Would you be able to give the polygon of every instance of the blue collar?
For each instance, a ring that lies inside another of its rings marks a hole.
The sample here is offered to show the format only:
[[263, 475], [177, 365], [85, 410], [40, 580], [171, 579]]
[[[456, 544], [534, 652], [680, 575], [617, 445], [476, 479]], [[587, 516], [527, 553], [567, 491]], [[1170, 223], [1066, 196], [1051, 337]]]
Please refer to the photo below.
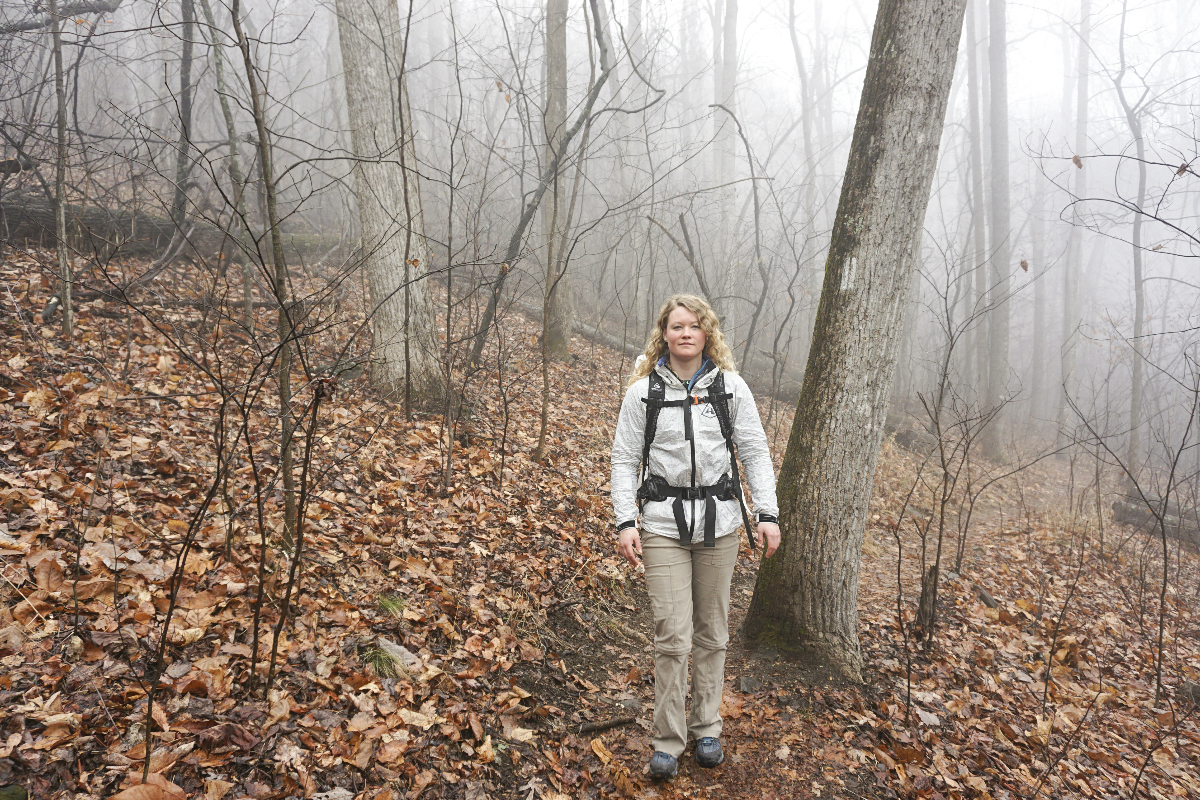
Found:
[[[702, 375], [715, 366], [709, 357], [705, 355], [699, 368], [693, 376], [687, 380], [680, 379], [689, 393]], [[666, 366], [670, 371], [669, 354], [661, 357], [657, 363], [658, 366]]]

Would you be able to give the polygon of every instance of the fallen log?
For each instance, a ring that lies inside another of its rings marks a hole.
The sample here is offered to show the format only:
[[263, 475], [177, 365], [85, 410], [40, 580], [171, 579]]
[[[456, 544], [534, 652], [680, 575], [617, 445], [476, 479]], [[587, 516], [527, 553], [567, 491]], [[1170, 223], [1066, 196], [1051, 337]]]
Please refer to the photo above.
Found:
[[[158, 253], [171, 241], [175, 228], [170, 219], [139, 212], [134, 214], [124, 210], [112, 211], [99, 205], [70, 203], [67, 207], [68, 226], [74, 247], [84, 253], [100, 255], [106, 259], [117, 252], [129, 255], [146, 255]], [[51, 248], [56, 245], [54, 205], [40, 192], [23, 190], [0, 196], [0, 236], [9, 243]]]
[[[1200, 521], [1194, 511], [1182, 511], [1177, 504], [1170, 504], [1163, 510], [1160, 498], [1150, 497], [1144, 501], [1140, 498], [1121, 496], [1113, 502], [1114, 521], [1134, 527], [1149, 535], [1160, 535], [1165, 527], [1166, 537], [1200, 548]], [[1153, 512], [1147, 501], [1155, 506]]]
[[[176, 233], [176, 226], [169, 218], [141, 211], [133, 212], [123, 208], [114, 210], [95, 204], [68, 203], [68, 235], [72, 248], [80, 254], [103, 262], [118, 256], [160, 258], [171, 245]], [[53, 248], [56, 244], [54, 206], [42, 192], [20, 190], [0, 196], [0, 238], [8, 243]], [[319, 234], [284, 232], [285, 257], [291, 266], [329, 257], [347, 258], [353, 245], [338, 237]], [[235, 235], [201, 217], [192, 218], [182, 255], [210, 257], [222, 252], [230, 255], [237, 247]], [[264, 243], [260, 246], [261, 258], [270, 260], [270, 249]]]
[[16, 158], [11, 158], [0, 160], [0, 175], [4, 175], [15, 174], [25, 170], [31, 170], [36, 166], [36, 162], [24, 156], [19, 156]]

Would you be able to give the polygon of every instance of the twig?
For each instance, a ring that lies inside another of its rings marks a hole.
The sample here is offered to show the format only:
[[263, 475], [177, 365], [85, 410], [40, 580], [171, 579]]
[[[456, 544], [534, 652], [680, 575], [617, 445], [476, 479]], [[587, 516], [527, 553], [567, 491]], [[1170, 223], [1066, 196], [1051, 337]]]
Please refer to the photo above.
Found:
[[626, 716], [606, 721], [601, 721], [585, 723], [581, 724], [578, 731], [580, 735], [604, 731], [616, 727], [632, 723], [637, 719], [633, 716]]

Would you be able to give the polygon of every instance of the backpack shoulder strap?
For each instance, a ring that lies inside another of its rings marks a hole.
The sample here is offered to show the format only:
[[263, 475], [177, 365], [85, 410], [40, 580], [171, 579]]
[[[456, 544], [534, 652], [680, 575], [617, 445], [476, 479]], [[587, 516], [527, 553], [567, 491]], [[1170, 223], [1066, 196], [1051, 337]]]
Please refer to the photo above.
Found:
[[747, 536], [752, 550], [756, 550], [757, 545], [741, 489], [741, 479], [733, 436], [733, 429], [729, 406], [729, 400], [733, 394], [725, 392], [725, 387], [723, 371], [719, 371], [710, 384], [708, 397], [716, 415], [729, 452], [731, 469], [739, 506]]
[[723, 371], [718, 371], [708, 388], [708, 401], [712, 406], [717, 417], [723, 437], [732, 450], [732, 440], [733, 430], [728, 401], [733, 396], [725, 391], [725, 387]]
[[643, 479], [648, 469], [648, 460], [650, 449], [656, 433], [657, 424], [665, 396], [665, 383], [662, 376], [658, 374], [656, 369], [652, 369], [649, 375], [649, 384], [647, 396], [643, 401], [646, 405], [646, 417], [644, 429], [644, 435], [642, 459], [642, 471]]

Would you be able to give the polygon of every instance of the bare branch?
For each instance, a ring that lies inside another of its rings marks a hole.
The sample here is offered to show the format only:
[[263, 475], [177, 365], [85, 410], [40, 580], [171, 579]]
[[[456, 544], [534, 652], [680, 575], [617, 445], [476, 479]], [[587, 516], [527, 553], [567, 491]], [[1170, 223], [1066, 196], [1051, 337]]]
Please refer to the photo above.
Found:
[[[86, 14], [101, 14], [115, 12], [121, 4], [122, 0], [84, 0], [83, 2], [69, 3], [58, 8], [58, 15], [62, 18], [66, 18]], [[0, 25], [0, 35], [12, 35], [17, 33], [43, 29], [49, 27], [52, 22], [52, 15], [47, 12], [42, 12], [33, 18], [20, 22], [4, 24]]]

